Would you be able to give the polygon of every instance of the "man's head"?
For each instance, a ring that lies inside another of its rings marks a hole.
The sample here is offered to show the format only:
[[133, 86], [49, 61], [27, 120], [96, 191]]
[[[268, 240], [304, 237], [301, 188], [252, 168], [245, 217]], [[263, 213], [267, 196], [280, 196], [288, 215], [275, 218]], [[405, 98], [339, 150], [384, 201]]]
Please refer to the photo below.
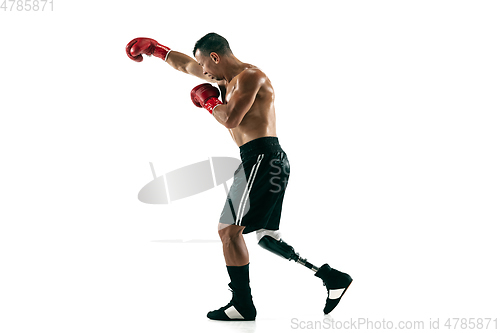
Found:
[[223, 37], [215, 33], [208, 33], [196, 42], [193, 51], [193, 55], [196, 56], [196, 51], [199, 50], [201, 54], [205, 56], [209, 56], [213, 52], [217, 53], [220, 57], [228, 54], [232, 54], [228, 41]]
[[228, 41], [223, 37], [215, 33], [209, 33], [196, 42], [193, 50], [193, 54], [197, 61], [203, 68], [204, 74], [209, 76], [214, 79], [219, 80], [221, 79], [221, 68], [216, 67], [221, 63], [221, 59], [232, 54]]

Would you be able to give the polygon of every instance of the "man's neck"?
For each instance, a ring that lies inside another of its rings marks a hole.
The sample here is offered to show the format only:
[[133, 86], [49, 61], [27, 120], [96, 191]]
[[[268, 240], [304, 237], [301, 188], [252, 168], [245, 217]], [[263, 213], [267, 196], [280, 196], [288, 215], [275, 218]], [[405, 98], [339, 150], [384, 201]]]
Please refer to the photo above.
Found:
[[232, 79], [242, 72], [247, 66], [233, 55], [229, 55], [225, 60], [226, 61], [225, 68], [223, 75], [224, 79], [227, 83], [230, 83]]

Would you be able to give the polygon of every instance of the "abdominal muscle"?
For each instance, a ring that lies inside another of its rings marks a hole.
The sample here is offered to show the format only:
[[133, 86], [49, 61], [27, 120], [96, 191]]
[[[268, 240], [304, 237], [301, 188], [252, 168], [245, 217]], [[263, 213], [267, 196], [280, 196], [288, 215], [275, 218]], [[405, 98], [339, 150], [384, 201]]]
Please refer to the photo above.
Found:
[[258, 115], [251, 109], [245, 116], [241, 122], [237, 127], [229, 129], [232, 138], [239, 147], [248, 142], [261, 137], [276, 137], [276, 130], [274, 109], [273, 107], [262, 115]]

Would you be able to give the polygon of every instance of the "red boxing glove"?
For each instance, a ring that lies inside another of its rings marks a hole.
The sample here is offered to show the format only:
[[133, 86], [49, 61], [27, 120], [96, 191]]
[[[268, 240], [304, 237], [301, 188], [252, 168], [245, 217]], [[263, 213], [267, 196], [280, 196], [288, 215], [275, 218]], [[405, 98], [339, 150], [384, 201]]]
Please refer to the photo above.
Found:
[[192, 89], [191, 94], [191, 98], [194, 104], [198, 107], [202, 108], [202, 107], [206, 109], [212, 114], [214, 108], [218, 105], [223, 104], [218, 98], [220, 94], [218, 89], [212, 85], [208, 83], [204, 83], [199, 85]]
[[149, 56], [154, 55], [152, 56], [158, 57], [165, 61], [168, 54], [171, 49], [163, 45], [159, 44], [156, 40], [148, 38], [135, 38], [128, 43], [126, 47], [126, 52], [129, 58], [137, 62], [143, 61], [143, 57], [142, 54], [145, 54]]

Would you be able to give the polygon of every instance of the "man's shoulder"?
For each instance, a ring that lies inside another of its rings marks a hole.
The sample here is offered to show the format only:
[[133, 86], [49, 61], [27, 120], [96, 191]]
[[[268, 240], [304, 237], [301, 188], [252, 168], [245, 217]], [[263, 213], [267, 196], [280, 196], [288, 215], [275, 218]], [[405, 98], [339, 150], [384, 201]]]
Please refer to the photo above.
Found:
[[264, 82], [267, 78], [266, 74], [261, 70], [257, 67], [252, 65], [248, 65], [252, 67], [246, 68], [236, 76], [229, 84], [226, 80], [217, 81], [218, 87], [226, 87], [230, 84], [233, 84], [234, 79], [234, 82], [239, 84], [244, 83], [242, 84], [251, 83], [260, 83]]
[[255, 66], [251, 65], [249, 65], [251, 66], [243, 70], [240, 74], [241, 75], [253, 77], [257, 77], [261, 76], [265, 77], [266, 76], [264, 72], [259, 68]]
[[238, 83], [239, 82], [261, 82], [267, 78], [266, 74], [261, 70], [254, 66], [244, 69], [236, 78]]

